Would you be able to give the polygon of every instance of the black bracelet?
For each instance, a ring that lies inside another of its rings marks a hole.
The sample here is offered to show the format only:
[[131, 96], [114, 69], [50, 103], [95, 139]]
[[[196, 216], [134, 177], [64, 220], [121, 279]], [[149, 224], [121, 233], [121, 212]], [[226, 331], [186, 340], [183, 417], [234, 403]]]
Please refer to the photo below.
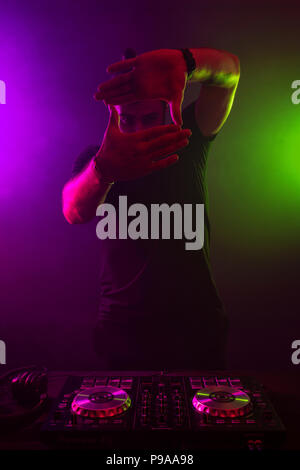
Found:
[[187, 67], [188, 80], [190, 78], [193, 72], [196, 68], [196, 62], [193, 55], [189, 49], [187, 48], [183, 49], [179, 49], [182, 53], [186, 63]]

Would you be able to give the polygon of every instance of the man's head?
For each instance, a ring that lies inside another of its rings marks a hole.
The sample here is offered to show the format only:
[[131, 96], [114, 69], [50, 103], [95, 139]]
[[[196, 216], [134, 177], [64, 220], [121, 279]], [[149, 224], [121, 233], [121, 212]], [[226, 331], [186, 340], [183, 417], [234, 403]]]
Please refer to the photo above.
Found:
[[147, 100], [116, 106], [116, 108], [120, 117], [120, 130], [126, 133], [135, 132], [156, 126], [165, 124], [165, 115], [167, 103], [160, 100]]
[[[167, 107], [167, 103], [161, 100], [146, 100], [117, 106], [116, 107], [120, 117], [120, 127], [121, 131], [126, 133], [135, 132], [156, 126], [165, 124], [166, 111]], [[123, 60], [136, 57], [136, 52], [132, 49], [128, 48], [125, 51], [122, 58]]]

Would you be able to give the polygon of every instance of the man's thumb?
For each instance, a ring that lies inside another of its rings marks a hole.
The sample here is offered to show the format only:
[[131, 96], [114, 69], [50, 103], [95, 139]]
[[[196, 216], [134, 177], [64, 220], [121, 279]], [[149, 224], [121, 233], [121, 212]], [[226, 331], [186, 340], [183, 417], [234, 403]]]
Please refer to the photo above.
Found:
[[111, 128], [119, 128], [119, 115], [116, 109], [113, 105], [108, 105], [109, 111], [110, 111], [109, 126]]
[[171, 102], [170, 105], [170, 112], [173, 123], [182, 126], [183, 124], [183, 122], [181, 114], [181, 108], [182, 100], [179, 99], [179, 100]]

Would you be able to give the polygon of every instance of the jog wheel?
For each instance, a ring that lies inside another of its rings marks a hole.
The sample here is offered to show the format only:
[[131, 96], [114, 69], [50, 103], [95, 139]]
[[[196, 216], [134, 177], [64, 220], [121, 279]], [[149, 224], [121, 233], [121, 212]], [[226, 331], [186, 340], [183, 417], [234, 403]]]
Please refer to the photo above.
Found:
[[119, 388], [108, 386], [101, 386], [97, 387], [86, 389], [78, 393], [73, 400], [71, 407], [74, 413], [83, 417], [92, 418], [102, 418], [113, 417], [127, 411], [131, 404], [131, 400], [127, 392]]
[[217, 417], [225, 418], [227, 417], [232, 418], [246, 416], [252, 411], [252, 404], [250, 398], [246, 393], [239, 389], [227, 386], [211, 386], [198, 390], [193, 399], [192, 403], [197, 412], [206, 414]]

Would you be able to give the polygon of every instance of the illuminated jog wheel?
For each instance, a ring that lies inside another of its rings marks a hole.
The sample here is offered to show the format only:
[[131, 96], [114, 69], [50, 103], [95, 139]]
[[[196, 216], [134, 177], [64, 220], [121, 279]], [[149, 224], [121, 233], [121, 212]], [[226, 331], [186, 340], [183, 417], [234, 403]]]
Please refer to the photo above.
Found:
[[127, 392], [119, 388], [110, 386], [98, 386], [100, 387], [88, 388], [79, 392], [74, 399], [71, 406], [73, 412], [78, 415], [89, 418], [102, 418], [113, 417], [127, 411], [131, 404], [131, 400]]
[[239, 389], [227, 386], [210, 386], [197, 391], [193, 398], [192, 403], [198, 413], [204, 413], [215, 417], [226, 418], [226, 417], [233, 418], [245, 416], [249, 414], [252, 410], [252, 404], [250, 398], [246, 393]]

